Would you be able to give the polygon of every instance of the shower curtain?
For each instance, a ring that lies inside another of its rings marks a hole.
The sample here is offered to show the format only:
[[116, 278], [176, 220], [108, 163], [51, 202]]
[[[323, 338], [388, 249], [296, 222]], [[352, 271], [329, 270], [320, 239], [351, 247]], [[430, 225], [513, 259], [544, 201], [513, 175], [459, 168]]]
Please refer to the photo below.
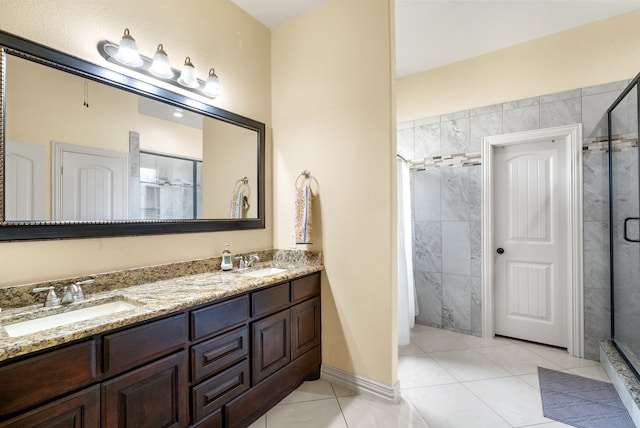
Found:
[[411, 229], [411, 207], [410, 188], [409, 169], [404, 161], [398, 156], [397, 165], [397, 230], [398, 302], [398, 345], [406, 345], [410, 344], [410, 329], [415, 325], [415, 318], [418, 313], [416, 301], [413, 273]]

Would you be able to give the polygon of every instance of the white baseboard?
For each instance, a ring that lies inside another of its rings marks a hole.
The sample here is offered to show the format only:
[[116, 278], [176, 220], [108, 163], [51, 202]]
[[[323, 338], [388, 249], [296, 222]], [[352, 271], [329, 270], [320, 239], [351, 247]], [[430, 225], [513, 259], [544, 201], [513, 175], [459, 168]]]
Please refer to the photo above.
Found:
[[321, 378], [343, 387], [349, 389], [378, 398], [395, 403], [399, 402], [401, 397], [398, 381], [393, 386], [359, 376], [352, 373], [326, 364], [322, 364], [321, 369]]

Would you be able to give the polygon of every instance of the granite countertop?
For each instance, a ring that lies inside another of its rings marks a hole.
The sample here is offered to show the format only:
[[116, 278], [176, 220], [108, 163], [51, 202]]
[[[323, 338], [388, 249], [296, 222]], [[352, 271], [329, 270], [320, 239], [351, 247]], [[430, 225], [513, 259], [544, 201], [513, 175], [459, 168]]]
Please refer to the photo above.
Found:
[[[87, 295], [82, 302], [45, 309], [42, 305], [0, 311], [0, 361], [6, 360], [77, 340], [159, 316], [182, 310], [292, 279], [322, 270], [322, 265], [291, 262], [270, 262], [257, 263], [252, 269], [240, 271], [236, 269], [228, 272], [217, 270], [211, 272], [189, 275]], [[116, 300], [121, 300], [134, 304], [135, 308], [17, 337], [10, 337], [2, 326], [51, 314], [70, 311], [76, 308], [87, 307]], [[242, 274], [267, 267], [276, 267], [286, 271], [257, 278], [250, 277]]]

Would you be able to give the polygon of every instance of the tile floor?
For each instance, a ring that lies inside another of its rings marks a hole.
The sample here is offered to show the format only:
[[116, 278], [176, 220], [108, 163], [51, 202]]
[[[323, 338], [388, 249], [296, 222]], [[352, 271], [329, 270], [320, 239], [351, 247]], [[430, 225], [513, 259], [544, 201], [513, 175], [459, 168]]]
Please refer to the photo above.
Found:
[[537, 371], [538, 365], [608, 382], [608, 378], [598, 362], [571, 357], [564, 350], [503, 338], [485, 339], [417, 325], [412, 332], [412, 343], [399, 349], [399, 379], [403, 397], [399, 404], [392, 404], [350, 391], [324, 380], [304, 383], [249, 428], [439, 428], [444, 427], [459, 428], [498, 428], [521, 427], [556, 428], [569, 426], [543, 417]]

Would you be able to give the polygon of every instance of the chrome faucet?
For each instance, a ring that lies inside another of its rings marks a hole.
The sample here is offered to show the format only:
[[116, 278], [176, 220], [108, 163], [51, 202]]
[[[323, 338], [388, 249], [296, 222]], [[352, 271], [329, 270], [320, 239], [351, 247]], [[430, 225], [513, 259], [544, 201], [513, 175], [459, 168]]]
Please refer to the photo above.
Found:
[[53, 286], [43, 287], [34, 288], [31, 292], [35, 293], [47, 291], [48, 292], [44, 303], [44, 307], [54, 307], [60, 305], [60, 298], [57, 297], [55, 290]]
[[245, 269], [251, 267], [255, 261], [259, 261], [260, 259], [258, 255], [256, 254], [252, 254], [246, 259], [242, 256], [238, 256], [234, 258], [239, 261], [238, 269]]
[[64, 293], [61, 301], [59, 302], [62, 304], [68, 304], [81, 301], [85, 298], [83, 290], [81, 286], [82, 285], [93, 283], [96, 282], [92, 279], [83, 281], [77, 282], [69, 286], [64, 288]]
[[247, 268], [252, 266], [255, 261], [259, 261], [260, 259], [258, 255], [257, 254], [254, 254], [250, 255], [248, 260], [246, 262], [246, 266]]

